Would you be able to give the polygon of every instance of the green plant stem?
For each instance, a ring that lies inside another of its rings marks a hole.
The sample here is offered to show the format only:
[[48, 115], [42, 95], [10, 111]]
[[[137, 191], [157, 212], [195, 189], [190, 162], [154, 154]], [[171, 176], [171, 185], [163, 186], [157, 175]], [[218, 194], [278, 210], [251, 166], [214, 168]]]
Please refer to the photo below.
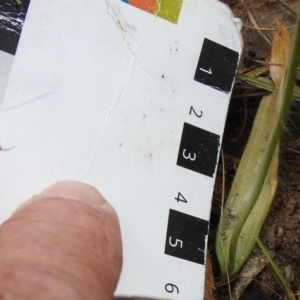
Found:
[[[282, 131], [282, 129], [288, 114], [294, 86], [300, 54], [300, 5], [298, 5], [298, 14], [293, 41], [291, 54], [289, 63], [282, 90], [282, 99], [281, 108], [273, 131], [272, 132], [270, 140], [270, 146], [267, 150], [269, 153], [269, 158], [267, 162], [269, 166], [269, 164], [273, 154], [276, 145], [278, 141]], [[289, 299], [294, 300], [295, 298], [286, 281], [280, 272], [276, 264], [273, 262], [264, 246], [259, 238], [257, 236], [256, 241], [257, 243], [264, 254], [269, 261], [272, 267], [281, 283]]]
[[[237, 73], [237, 78], [250, 83], [260, 88], [273, 92], [275, 89], [275, 84], [266, 80], [250, 76], [244, 75], [246, 74]], [[292, 96], [295, 98], [300, 100], [300, 91], [295, 88], [294, 88]]]
[[298, 64], [300, 56], [300, 3], [298, 6], [298, 15], [295, 29], [290, 60], [285, 79], [283, 85], [282, 94], [283, 92], [283, 105], [282, 110], [280, 113], [281, 117], [282, 115], [282, 119], [286, 119], [289, 109], [289, 104], [291, 100], [297, 72]]
[[264, 162], [262, 164], [262, 172], [258, 173], [259, 190], [264, 180], [267, 172], [275, 149], [281, 135], [289, 110], [292, 97], [293, 89], [296, 77], [298, 62], [300, 55], [300, 5], [298, 5], [298, 15], [295, 30], [292, 46], [290, 60], [285, 78], [283, 82], [283, 86], [281, 90], [282, 96], [281, 95], [282, 102], [279, 104], [280, 106], [274, 127], [270, 135], [269, 145], [266, 150], [266, 154]]
[[[256, 132], [260, 132], [259, 135], [252, 131], [243, 156], [238, 169], [234, 181], [225, 206], [227, 214], [231, 219], [225, 217], [220, 221], [216, 245], [216, 250], [219, 261], [222, 274], [224, 277], [227, 267], [231, 276], [235, 270], [234, 265], [236, 258], [237, 242], [243, 226], [260, 193], [268, 171], [276, 146], [279, 141], [289, 111], [300, 53], [300, 5], [298, 6], [299, 11], [293, 41], [292, 48], [287, 70], [283, 80], [277, 87], [272, 95], [267, 96], [263, 104], [263, 108], [260, 110], [262, 115], [256, 117], [258, 121], [254, 125]], [[242, 169], [246, 171], [256, 163], [255, 170], [256, 174], [251, 186], [247, 186], [247, 180], [249, 181], [251, 177], [245, 178]], [[252, 158], [257, 156], [257, 152], [260, 146], [263, 152], [258, 161], [251, 161]], [[269, 127], [268, 132], [264, 134], [258, 130], [263, 126]], [[278, 100], [276, 104], [271, 105], [268, 100], [275, 96]], [[257, 144], [257, 147], [251, 148], [253, 145]]]
[[281, 273], [279, 269], [272, 259], [267, 250], [263, 244], [259, 237], [256, 237], [256, 242], [264, 255], [267, 259], [274, 272], [276, 276], [280, 282], [285, 292], [285, 293], [289, 300], [295, 300], [295, 297], [283, 275]]

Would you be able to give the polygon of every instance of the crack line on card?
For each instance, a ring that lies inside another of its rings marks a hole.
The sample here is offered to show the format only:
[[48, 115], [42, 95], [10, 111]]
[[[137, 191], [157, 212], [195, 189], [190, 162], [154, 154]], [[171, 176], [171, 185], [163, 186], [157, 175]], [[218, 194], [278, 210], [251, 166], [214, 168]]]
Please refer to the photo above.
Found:
[[113, 104], [110, 109], [107, 115], [104, 128], [100, 133], [96, 143], [95, 150], [92, 156], [91, 162], [88, 169], [85, 173], [79, 180], [82, 180], [92, 171], [94, 163], [100, 144], [101, 141], [103, 137], [106, 133], [109, 127], [111, 122], [110, 120], [113, 112], [121, 101], [123, 93], [130, 79], [131, 74], [133, 67], [135, 58], [133, 55], [132, 57], [128, 71], [128, 74], [126, 79], [120, 90], [119, 95], [117, 99]]
[[45, 93], [30, 100], [17, 104], [1, 110], [1, 112], [4, 112], [17, 108], [27, 105], [31, 104], [32, 103], [44, 98], [56, 92], [58, 90], [53, 90], [55, 91], [52, 91]]
[[[151, 76], [158, 79], [161, 76], [155, 76], [157, 75], [153, 74], [148, 70], [145, 67], [140, 61], [136, 55], [136, 54], [139, 50], [143, 44], [144, 38], [148, 32], [155, 28], [156, 24], [157, 14], [156, 14], [152, 15], [155, 17], [152, 24], [146, 30], [141, 41], [138, 44], [135, 50], [133, 49], [132, 48], [128, 40], [125, 35], [126, 34], [130, 34], [131, 29], [132, 30], [138, 30], [133, 26], [129, 25], [126, 21], [122, 14], [116, 6], [112, 4], [110, 0], [105, 0], [107, 8], [107, 13], [120, 31], [123, 39], [126, 44], [128, 49], [131, 54], [135, 57], [136, 61], [145, 72]], [[160, 6], [157, 12], [158, 13], [160, 10]], [[132, 40], [133, 38], [131, 34]]]

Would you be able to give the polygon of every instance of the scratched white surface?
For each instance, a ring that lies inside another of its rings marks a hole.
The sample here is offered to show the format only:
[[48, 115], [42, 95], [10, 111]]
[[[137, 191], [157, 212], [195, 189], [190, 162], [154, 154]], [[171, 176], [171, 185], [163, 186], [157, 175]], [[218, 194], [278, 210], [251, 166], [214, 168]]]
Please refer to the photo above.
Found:
[[4, 96], [5, 92], [9, 77], [10, 72], [13, 62], [14, 56], [5, 52], [1, 51], [0, 52], [0, 66], [1, 64], [0, 73], [0, 106], [1, 106]]
[[[0, 221], [4, 221], [20, 203], [53, 182], [65, 179], [81, 180], [96, 186], [114, 206], [119, 214], [124, 246], [124, 265], [116, 295], [141, 296], [176, 299], [201, 299], [204, 289], [204, 266], [165, 255], [164, 250], [169, 208], [204, 219], [209, 220], [214, 179], [176, 166], [183, 121], [222, 136], [230, 95], [215, 90], [193, 80], [203, 41], [206, 37], [240, 53], [242, 45], [238, 26], [227, 7], [217, 1], [197, 0], [183, 1], [179, 22], [175, 25], [117, 0], [99, 1], [95, 0], [73, 1], [32, 0], [23, 31], [0, 115], [0, 143], [3, 148], [15, 147], [11, 151], [0, 152], [0, 196], [1, 202]], [[180, 286], [180, 294], [167, 294], [164, 287], [169, 281]], [[189, 205], [181, 206], [174, 199], [179, 191], [189, 200]], [[203, 111], [203, 117], [199, 119], [188, 114], [191, 105]]]

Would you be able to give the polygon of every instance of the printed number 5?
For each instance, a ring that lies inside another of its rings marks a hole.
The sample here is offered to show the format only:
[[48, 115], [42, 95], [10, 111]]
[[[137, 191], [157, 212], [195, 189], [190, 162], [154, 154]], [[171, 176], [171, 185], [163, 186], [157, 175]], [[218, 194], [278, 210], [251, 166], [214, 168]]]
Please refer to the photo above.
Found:
[[197, 154], [193, 153], [193, 157], [192, 159], [191, 154], [190, 152], [187, 157], [185, 154], [186, 149], [184, 149], [183, 152], [183, 156], [185, 159], [189, 159], [193, 161], [196, 159], [196, 155]]
[[183, 244], [183, 242], [181, 240], [177, 239], [176, 239], [174, 244], [173, 245], [171, 241], [172, 237], [170, 237], [169, 240], [169, 244], [173, 247], [179, 246], [177, 245], [180, 244], [180, 248], [182, 248]]

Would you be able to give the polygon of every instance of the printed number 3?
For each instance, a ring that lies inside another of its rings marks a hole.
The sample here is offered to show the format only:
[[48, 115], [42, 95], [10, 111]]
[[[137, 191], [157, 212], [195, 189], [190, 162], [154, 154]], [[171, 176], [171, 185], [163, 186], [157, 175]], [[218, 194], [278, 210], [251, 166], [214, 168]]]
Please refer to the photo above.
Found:
[[176, 239], [174, 244], [173, 245], [171, 241], [172, 237], [170, 236], [169, 240], [169, 244], [173, 247], [179, 246], [177, 245], [180, 244], [180, 248], [182, 248], [183, 244], [182, 240]]
[[191, 159], [189, 160], [193, 161], [196, 159], [196, 155], [197, 154], [193, 153], [193, 157], [191, 157], [191, 153], [189, 153], [187, 157], [185, 154], [186, 149], [184, 149], [183, 152], [183, 157], [186, 159]]

